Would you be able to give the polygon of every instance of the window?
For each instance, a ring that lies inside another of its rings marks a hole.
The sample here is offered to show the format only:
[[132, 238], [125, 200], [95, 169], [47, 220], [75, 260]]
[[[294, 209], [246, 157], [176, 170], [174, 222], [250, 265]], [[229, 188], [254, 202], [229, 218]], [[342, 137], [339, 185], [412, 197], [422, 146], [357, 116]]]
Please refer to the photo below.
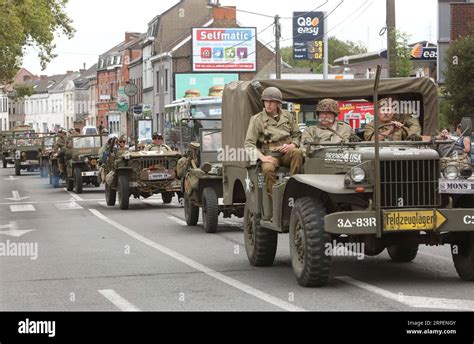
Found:
[[157, 89], [157, 93], [160, 93], [161, 92], [161, 88], [160, 86], [161, 82], [160, 77], [160, 73], [158, 70], [156, 74], [157, 75], [156, 80], [157, 84], [156, 91]]
[[168, 69], [165, 69], [164, 82], [164, 92], [168, 92]]

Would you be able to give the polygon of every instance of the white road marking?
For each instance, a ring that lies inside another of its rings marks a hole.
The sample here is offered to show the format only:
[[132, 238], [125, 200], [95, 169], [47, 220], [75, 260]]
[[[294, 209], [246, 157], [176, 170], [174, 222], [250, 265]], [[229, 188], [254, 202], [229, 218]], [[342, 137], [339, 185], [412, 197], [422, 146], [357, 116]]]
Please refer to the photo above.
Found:
[[35, 229], [23, 230], [19, 230], [13, 229], [12, 230], [6, 231], [0, 231], [0, 235], [4, 235], [12, 237], [18, 238], [26, 234], [37, 230]]
[[12, 194], [13, 198], [4, 198], [7, 200], [18, 201], [22, 201], [31, 197], [20, 197], [20, 195], [18, 191], [12, 191]]
[[68, 189], [64, 189], [65, 191], [71, 195], [71, 197], [72, 197], [77, 201], [83, 201], [85, 200], [78, 195], [72, 192], [68, 191], [66, 190]]
[[9, 177], [4, 179], [7, 181], [14, 181], [19, 179], [20, 178], [16, 178], [13, 176], [9, 176]]
[[[0, 205], [7, 205], [26, 204], [31, 204], [36, 205], [41, 204], [45, 204], [64, 203], [69, 201], [71, 200], [61, 200], [59, 201], [41, 202], [13, 202], [15, 203], [10, 202], [4, 203], [0, 203]], [[85, 199], [81, 201], [74, 200], [76, 201], [74, 202], [98, 202], [103, 200], [102, 198], [100, 199]]]
[[55, 206], [58, 210], [79, 210], [84, 208], [75, 202], [73, 201], [74, 202], [62, 203], [56, 203]]
[[172, 221], [180, 225], [182, 225], [186, 226], [187, 224], [186, 222], [177, 217], [173, 216], [168, 216], [167, 218]]
[[12, 222], [8, 222], [10, 223], [5, 225], [0, 225], [0, 230], [9, 229], [14, 229], [18, 228], [18, 226], [16, 222], [14, 221], [10, 221]]
[[110, 290], [99, 290], [97, 291], [101, 294], [122, 311], [133, 312], [137, 312], [141, 310], [122, 297], [117, 293], [113, 290], [109, 289]]
[[410, 296], [402, 294], [397, 294], [375, 286], [359, 281], [347, 276], [334, 277], [339, 280], [370, 292], [384, 297], [393, 301], [395, 301], [414, 308], [440, 309], [462, 311], [474, 311], [474, 301], [470, 300], [451, 299], [427, 297]]
[[20, 205], [10, 205], [10, 208], [11, 212], [27, 212], [36, 211], [35, 207], [31, 204], [24, 204]]
[[189, 258], [181, 254], [155, 242], [139, 234], [120, 224], [105, 216], [95, 209], [89, 209], [95, 216], [119, 230], [139, 241], [155, 249], [160, 252], [169, 256], [176, 260], [180, 261], [186, 265], [220, 281], [244, 292], [277, 307], [287, 311], [306, 311], [304, 309], [282, 300], [268, 294], [239, 281], [224, 275]]

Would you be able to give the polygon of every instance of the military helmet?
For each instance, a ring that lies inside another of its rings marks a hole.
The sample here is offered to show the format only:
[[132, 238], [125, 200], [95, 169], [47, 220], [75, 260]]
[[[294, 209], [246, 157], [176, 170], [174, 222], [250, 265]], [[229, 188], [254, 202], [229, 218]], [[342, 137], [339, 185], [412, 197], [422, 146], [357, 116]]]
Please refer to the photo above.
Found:
[[61, 127], [58, 131], [58, 134], [66, 134], [67, 133], [66, 129]]
[[282, 101], [283, 97], [281, 92], [278, 88], [274, 87], [267, 87], [263, 92], [261, 98], [262, 101], [276, 101], [280, 103], [282, 103]]
[[324, 112], [332, 113], [336, 116], [340, 115], [339, 114], [339, 109], [338, 102], [332, 99], [322, 99], [318, 104], [316, 110], [317, 113]]
[[101, 134], [106, 135], [107, 134], [108, 136], [109, 132], [108, 129], [104, 128], [103, 130], [102, 128]]

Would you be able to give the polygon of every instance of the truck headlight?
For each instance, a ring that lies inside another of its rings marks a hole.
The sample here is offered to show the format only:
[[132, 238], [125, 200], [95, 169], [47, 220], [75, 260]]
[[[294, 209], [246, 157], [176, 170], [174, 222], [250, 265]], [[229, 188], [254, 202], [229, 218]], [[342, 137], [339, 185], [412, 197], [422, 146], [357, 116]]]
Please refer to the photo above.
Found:
[[444, 170], [444, 174], [447, 179], [452, 180], [457, 178], [459, 174], [458, 168], [456, 166], [450, 165], [451, 166], [447, 166]]
[[350, 172], [350, 176], [353, 182], [359, 183], [363, 181], [365, 179], [366, 175], [365, 170], [359, 167], [353, 167]]
[[171, 162], [170, 160], [169, 167], [171, 169], [172, 169], [176, 168], [177, 164], [178, 163], [174, 160], [172, 160]]

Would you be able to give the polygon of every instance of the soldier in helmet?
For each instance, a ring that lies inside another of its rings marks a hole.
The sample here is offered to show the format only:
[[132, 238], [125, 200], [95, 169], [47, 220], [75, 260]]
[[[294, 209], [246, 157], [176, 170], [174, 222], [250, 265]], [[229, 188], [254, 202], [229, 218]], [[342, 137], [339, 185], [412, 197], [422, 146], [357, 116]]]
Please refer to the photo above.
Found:
[[59, 165], [59, 169], [60, 173], [64, 173], [65, 169], [65, 161], [66, 139], [66, 131], [64, 128], [60, 128], [58, 131], [59, 136], [54, 145], [53, 150], [54, 154], [57, 154]]
[[294, 118], [292, 114], [282, 109], [282, 93], [277, 87], [268, 87], [263, 91], [261, 100], [264, 102], [264, 110], [251, 118], [245, 142], [245, 147], [252, 157], [260, 159], [268, 194], [271, 196], [273, 186], [276, 182], [276, 170], [278, 166], [290, 167], [290, 174], [299, 174], [303, 161], [303, 155], [299, 148], [301, 134]]
[[146, 145], [145, 151], [172, 151], [172, 150], [168, 145], [164, 144], [164, 139], [162, 134], [160, 133], [154, 133], [152, 137], [153, 143], [147, 146]]
[[[380, 140], [402, 141], [407, 140], [421, 140], [421, 126], [417, 118], [415, 118], [406, 114], [398, 114], [394, 113], [392, 105], [396, 98], [384, 98], [379, 101], [379, 113], [378, 113], [380, 124], [378, 131]], [[375, 139], [374, 135], [376, 131], [374, 126], [374, 122], [367, 124], [364, 131], [364, 139], [367, 141], [374, 141]]]
[[332, 99], [323, 99], [317, 104], [316, 111], [319, 117], [319, 123], [306, 129], [302, 136], [302, 148], [305, 149], [308, 143], [337, 143], [347, 141], [349, 141], [355, 134], [351, 126], [344, 122], [338, 121], [337, 117], [339, 114], [339, 109], [338, 102]]
[[109, 133], [108, 129], [104, 128], [103, 130], [102, 128], [101, 134], [104, 135], [109, 135]]

